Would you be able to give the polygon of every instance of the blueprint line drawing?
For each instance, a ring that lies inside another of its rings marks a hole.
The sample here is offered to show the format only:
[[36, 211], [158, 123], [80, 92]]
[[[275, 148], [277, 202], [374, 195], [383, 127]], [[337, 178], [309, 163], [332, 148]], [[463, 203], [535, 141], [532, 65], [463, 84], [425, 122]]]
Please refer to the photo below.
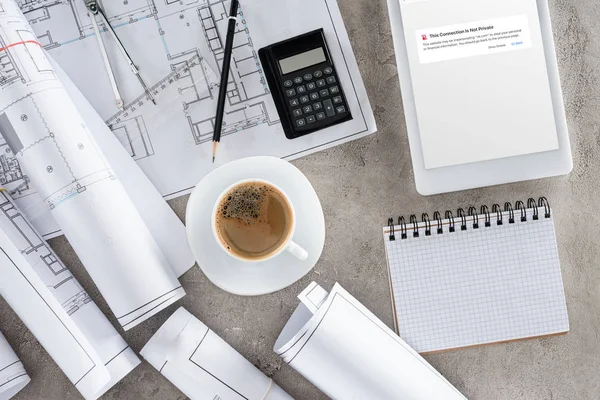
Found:
[[[0, 15], [0, 37], [7, 43], [12, 43], [4, 51], [10, 51], [16, 63], [27, 72], [26, 82], [16, 81], [1, 89], [0, 104], [0, 133], [30, 179], [54, 221], [60, 227], [123, 327], [130, 329], [185, 295], [172, 266], [190, 268], [192, 255], [186, 242], [184, 226], [139, 169], [116, 138], [76, 90], [70, 81], [59, 68], [55, 71], [52, 61], [37, 43], [30, 43], [36, 37], [14, 0], [0, 0], [6, 13]], [[164, 236], [179, 237], [177, 256], [173, 256], [170, 248], [162, 252], [166, 242], [173, 243]], [[128, 185], [130, 192], [113, 171], [113, 167], [119, 169]], [[54, 268], [55, 256], [45, 255], [42, 261]], [[152, 220], [141, 215], [150, 207], [154, 208]], [[65, 283], [60, 280], [50, 284], [56, 288]], [[154, 234], [156, 224], [161, 226], [161, 232]], [[151, 146], [146, 146], [141, 149], [150, 154]]]
[[[196, 8], [197, 17], [200, 22], [212, 61], [207, 63], [197, 48], [186, 49], [178, 53], [167, 53], [173, 72], [151, 87], [153, 95], [168, 98], [176, 95], [173, 91], [177, 91], [180, 98], [180, 106], [189, 125], [190, 134], [197, 145], [211, 141], [214, 128], [214, 111], [219, 82], [219, 76], [211, 71], [210, 65], [221, 67], [224, 54], [224, 39], [221, 35], [219, 28], [228, 22], [226, 1], [218, 1]], [[244, 16], [242, 7], [238, 12], [239, 23], [234, 35], [234, 48], [232, 56], [233, 71], [230, 75], [227, 96], [228, 106], [222, 135], [231, 135], [264, 123], [271, 125], [278, 123], [277, 116], [273, 120], [269, 115], [277, 115], [267, 108], [265, 102], [270, 94]], [[124, 110], [107, 120], [107, 124], [112, 127], [122, 118], [144, 113], [144, 107], [152, 107], [144, 94], [125, 106]]]
[[150, 156], [154, 154], [154, 150], [144, 122], [143, 116], [138, 116], [124, 121], [118, 124], [111, 126], [111, 129], [133, 159], [138, 160]]
[[[33, 29], [36, 39], [68, 75], [162, 195], [168, 200], [188, 193], [213, 168], [211, 150], [230, 0], [154, 0], [100, 1], [109, 23], [137, 66], [158, 105], [153, 104], [138, 83], [105, 26], [99, 27], [125, 107], [122, 111], [115, 106], [113, 93], [84, 0], [19, 0], [18, 4]], [[374, 117], [336, 0], [254, 0], [242, 3], [238, 12], [222, 134], [223, 140], [216, 166], [239, 158], [257, 155], [282, 157], [289, 160], [368, 135], [376, 130]], [[258, 55], [258, 50], [266, 45], [323, 27], [354, 120], [293, 140], [286, 139]], [[26, 176], [8, 186], [17, 198], [24, 198], [39, 189], [28, 183]], [[17, 81], [9, 60], [0, 64], [0, 85]], [[47, 238], [56, 235], [58, 228], [47, 222], [34, 222]], [[309, 15], [301, 11], [308, 8], [314, 11]]]
[[33, 268], [60, 303], [69, 316], [79, 311], [92, 301], [90, 297], [61, 262], [56, 255], [46, 244], [18, 209], [14, 205], [6, 191], [0, 191], [0, 218], [3, 230], [12, 229], [14, 237], [18, 240], [20, 252], [29, 259]]
[[4, 189], [0, 193], [0, 247], [5, 258], [11, 262], [4, 263], [1, 272], [4, 280], [0, 284], [0, 293], [69, 377], [86, 398], [97, 398], [139, 364], [139, 360], [71, 273], [29, 222]]
[[145, 359], [192, 400], [208, 399], [237, 400], [291, 400], [290, 396], [199, 320], [183, 308], [179, 308], [161, 327], [142, 349], [141, 354]]

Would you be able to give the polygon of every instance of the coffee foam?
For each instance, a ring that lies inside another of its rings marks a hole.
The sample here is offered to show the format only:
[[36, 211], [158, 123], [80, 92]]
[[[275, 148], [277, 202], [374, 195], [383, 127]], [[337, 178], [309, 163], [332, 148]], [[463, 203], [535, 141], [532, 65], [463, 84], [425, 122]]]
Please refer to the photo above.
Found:
[[266, 202], [269, 194], [274, 192], [272, 188], [263, 184], [257, 183], [255, 184], [250, 184], [238, 187], [229, 192], [225, 198], [221, 202], [219, 209], [220, 217], [226, 219], [234, 219], [245, 225], [250, 225], [263, 222], [264, 215]]

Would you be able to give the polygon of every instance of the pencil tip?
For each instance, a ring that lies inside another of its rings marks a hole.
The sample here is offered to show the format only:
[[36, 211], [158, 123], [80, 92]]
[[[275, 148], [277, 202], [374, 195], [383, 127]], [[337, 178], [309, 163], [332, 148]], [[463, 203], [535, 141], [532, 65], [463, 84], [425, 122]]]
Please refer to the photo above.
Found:
[[212, 161], [213, 165], [215, 161], [215, 156], [213, 156]]
[[157, 105], [156, 101], [153, 99], [152, 100], [153, 104], [156, 105]]

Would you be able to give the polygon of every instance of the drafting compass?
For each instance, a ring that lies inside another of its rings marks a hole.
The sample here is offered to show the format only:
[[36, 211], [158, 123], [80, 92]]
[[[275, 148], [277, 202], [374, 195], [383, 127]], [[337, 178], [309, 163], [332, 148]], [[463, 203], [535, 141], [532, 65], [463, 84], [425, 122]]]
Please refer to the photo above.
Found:
[[140, 75], [139, 69], [132, 60], [122, 43], [119, 39], [114, 30], [108, 21], [105, 13], [96, 0], [85, 0], [85, 4], [90, 13], [91, 20], [95, 35], [97, 39], [105, 66], [116, 101], [117, 106], [120, 110], [124, 111], [124, 103], [119, 91], [114, 73], [113, 72], [99, 28], [97, 18], [99, 16], [102, 22], [114, 40], [120, 51], [127, 61], [132, 71], [139, 81], [145, 92], [151, 101], [156, 105], [155, 99]]

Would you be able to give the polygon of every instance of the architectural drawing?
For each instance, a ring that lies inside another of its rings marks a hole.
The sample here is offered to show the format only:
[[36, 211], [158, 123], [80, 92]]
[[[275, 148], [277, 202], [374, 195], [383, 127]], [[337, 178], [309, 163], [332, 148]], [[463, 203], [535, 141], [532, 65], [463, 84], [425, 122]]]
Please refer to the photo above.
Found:
[[205, 325], [186, 310], [181, 307], [168, 319], [148, 342], [141, 351], [141, 355], [154, 367], [172, 382], [190, 399], [235, 400], [292, 400], [290, 396]]
[[150, 156], [154, 154], [154, 150], [142, 115], [134, 118], [128, 119], [120, 123], [111, 126], [111, 130], [123, 145], [133, 159], [138, 160]]
[[[6, 191], [0, 191], [0, 271], [0, 294], [23, 321], [28, 328], [85, 398], [97, 398], [139, 364], [137, 357], [63, 264], [48, 246], [17, 207]], [[2, 367], [2, 342], [0, 334], [0, 387], [4, 383], [19, 384], [12, 379], [27, 376], [16, 357], [8, 367]], [[21, 385], [27, 384], [28, 379], [21, 380]]]
[[[153, 86], [153, 93], [163, 98], [173, 98], [178, 96], [182, 113], [188, 123], [191, 136], [197, 145], [211, 141], [214, 128], [214, 112], [216, 105], [220, 76], [209, 70], [209, 64], [221, 66], [224, 52], [224, 38], [221, 33], [226, 29], [228, 8], [226, 2], [222, 0], [182, 10], [178, 14], [167, 15], [163, 18], [159, 12], [155, 16], [159, 22], [160, 32], [163, 36], [172, 73]], [[276, 113], [270, 112], [266, 102], [269, 98], [269, 91], [242, 10], [237, 14], [240, 20], [235, 35], [232, 59], [232, 72], [229, 77], [227, 98], [228, 104], [222, 135], [226, 136], [266, 123], [270, 125], [278, 122]], [[168, 32], [179, 28], [180, 20], [188, 20], [188, 13], [191, 20], [185, 25], [199, 24], [205, 41], [203, 47], [182, 48], [175, 40], [171, 41]], [[137, 116], [144, 115], [150, 105], [144, 95], [128, 104], [123, 111], [110, 118], [107, 122], [113, 129], [117, 126], [113, 121], [121, 119], [124, 115]], [[205, 49], [212, 62], [207, 65], [200, 50]], [[172, 52], [170, 48], [175, 48], [177, 52]], [[270, 115], [276, 116], [272, 121]]]
[[[83, 0], [16, 0], [31, 25], [37, 40], [68, 75], [162, 195], [168, 199], [189, 193], [201, 178], [213, 169], [210, 156], [230, 0], [137, 0], [117, 1], [99, 0], [111, 26], [135, 63], [157, 104], [153, 104], [143, 90], [105, 27], [100, 24], [107, 55], [125, 105], [122, 111], [116, 107], [109, 77]], [[217, 164], [253, 155], [268, 155], [291, 159], [367, 135], [375, 131], [375, 123], [363, 83], [335, 0], [256, 0], [242, 4], [238, 12], [222, 135], [223, 140]], [[342, 83], [346, 88], [350, 110], [355, 118], [351, 121], [292, 141], [285, 136], [257, 54], [261, 47], [320, 27], [324, 29]], [[17, 79], [8, 59], [4, 71], [0, 60], [0, 80]], [[18, 195], [25, 197], [34, 190], [22, 186]], [[314, 11], [310, 17], [298, 17], [306, 7]], [[39, 226], [45, 235], [55, 231], [46, 226]]]
[[14, 182], [18, 182], [25, 181], [25, 178], [22, 172], [18, 160], [14, 156], [10, 148], [7, 144], [5, 140], [0, 135], [0, 185], [4, 187], [5, 186]]
[[[193, 62], [194, 58], [212, 57], [212, 66], [221, 66], [224, 49], [223, 33], [227, 23], [228, 1], [223, 0], [212, 2], [195, 0], [184, 4], [178, 1], [168, 1], [155, 5], [154, 0], [130, 0], [119, 5], [117, 9], [106, 1], [108, 20], [116, 30], [124, 24], [132, 25], [147, 19], [155, 20], [154, 28], [163, 41], [165, 54], [170, 63], [171, 71], [176, 71], [184, 63]], [[277, 114], [265, 102], [268, 98], [269, 92], [242, 9], [240, 9], [232, 61], [233, 66], [228, 85], [228, 108], [223, 135], [230, 135], [264, 123], [273, 124], [277, 122]], [[52, 50], [69, 44], [76, 40], [81, 41], [93, 35], [90, 19], [82, 0], [56, 1], [34, 0], [24, 0], [19, 2], [21, 9], [38, 34], [38, 41], [53, 54]], [[181, 110], [189, 125], [190, 134], [197, 145], [210, 140], [213, 130], [216, 99], [220, 77], [216, 74], [206, 76], [206, 67], [197, 64], [201, 74], [193, 74], [193, 68], [187, 69], [180, 79], [174, 80], [167, 79], [167, 85], [176, 85], [175, 89], [187, 94], [180, 100]], [[115, 118], [143, 117], [149, 104], [143, 96], [130, 101], [124, 111], [110, 118], [107, 123], [118, 129], [122, 126], [113, 124]], [[205, 42], [199, 46], [195, 43], [186, 48], [179, 40], [179, 35], [170, 32], [178, 32], [183, 23], [188, 27], [195, 25], [200, 28]], [[163, 78], [152, 86], [153, 92], [166, 90], [165, 83]], [[151, 156], [154, 152], [148, 152], [142, 157], [136, 156], [136, 151], [129, 151], [135, 159]], [[62, 24], [57, 25], [53, 19], [59, 15]], [[126, 134], [121, 130], [118, 134], [121, 141]], [[145, 145], [151, 139], [145, 135]], [[127, 147], [128, 138], [124, 143]]]
[[[36, 36], [13, 0], [0, 0], [8, 12], [0, 17], [0, 36], [8, 45], [14, 60], [27, 72], [27, 81], [12, 84], [2, 89], [0, 99], [0, 132], [46, 206], [46, 210], [62, 230], [124, 329], [133, 327], [185, 295], [171, 264], [190, 268], [192, 255], [185, 241], [177, 256], [169, 259], [158, 244], [163, 234], [153, 235], [141, 212], [132, 198], [139, 193], [145, 197], [143, 207], [153, 203], [153, 214], [163, 230], [185, 238], [185, 227], [140, 170], [105, 124], [83, 99], [73, 100], [79, 95], [60, 69], [55, 71], [50, 59], [35, 40]], [[71, 295], [60, 299], [51, 291], [54, 287], [61, 296], [70, 280], [59, 275], [62, 271], [54, 255], [43, 251], [41, 241], [32, 240], [15, 247], [54, 298], [67, 305], [71, 313], [88, 299]], [[128, 193], [123, 182], [135, 174], [140, 175], [129, 187], [135, 186], [133, 197]], [[121, 171], [119, 180], [113, 172], [113, 165]], [[107, 156], [100, 143], [112, 148]], [[138, 152], [137, 142], [131, 141], [132, 148]], [[144, 282], [138, 281], [139, 274], [144, 274]], [[130, 285], [137, 280], [139, 285]]]
[[[43, 115], [32, 94], [18, 100], [0, 114], [0, 125], [4, 139], [8, 143], [12, 153], [21, 153], [28, 157], [36, 158], [42, 154], [46, 155], [49, 161], [45, 167], [48, 178], [45, 181], [47, 189], [44, 200], [51, 210], [67, 199], [85, 191], [87, 187], [106, 179], [114, 179], [112, 172], [106, 164], [91, 141], [85, 127], [79, 126], [73, 122], [71, 126], [73, 134], [78, 132], [79, 136], [78, 152], [84, 153], [82, 156], [94, 163], [92, 168], [87, 168], [79, 173], [71, 164], [75, 158], [68, 155], [68, 142], [63, 135], [57, 135], [61, 121], [55, 117]], [[26, 131], [30, 133], [30, 144], [23, 146], [16, 131]], [[19, 116], [17, 119], [13, 110], [17, 104]], [[56, 93], [56, 101], [61, 100], [61, 94]], [[8, 115], [12, 113], [12, 121]]]
[[15, 207], [6, 191], [0, 191], [0, 225], [5, 232], [11, 231], [10, 236], [19, 240], [14, 241], [18, 249], [30, 263], [35, 271], [70, 316], [92, 301], [90, 297], [57, 257], [17, 208]]
[[[21, 79], [21, 75], [11, 56], [9, 52], [5, 51], [0, 53], [0, 88], [10, 84], [15, 81]], [[5, 48], [6, 44], [0, 39], [0, 48]]]

